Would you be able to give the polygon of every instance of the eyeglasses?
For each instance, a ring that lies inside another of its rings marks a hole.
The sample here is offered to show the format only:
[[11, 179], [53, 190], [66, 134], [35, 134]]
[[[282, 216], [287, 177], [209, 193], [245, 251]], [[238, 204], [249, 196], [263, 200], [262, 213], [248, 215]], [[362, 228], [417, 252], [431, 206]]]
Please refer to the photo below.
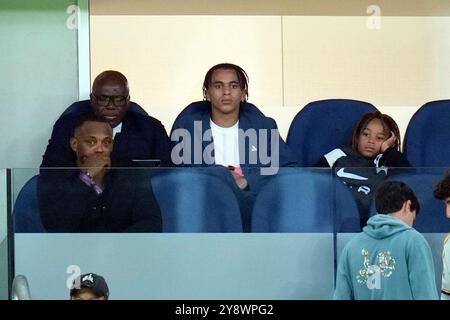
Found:
[[125, 105], [129, 96], [119, 96], [121, 95], [116, 96], [112, 96], [102, 95], [96, 96], [96, 95], [92, 93], [92, 95], [96, 100], [99, 106], [106, 106], [110, 104], [111, 100], [115, 106], [121, 106]]

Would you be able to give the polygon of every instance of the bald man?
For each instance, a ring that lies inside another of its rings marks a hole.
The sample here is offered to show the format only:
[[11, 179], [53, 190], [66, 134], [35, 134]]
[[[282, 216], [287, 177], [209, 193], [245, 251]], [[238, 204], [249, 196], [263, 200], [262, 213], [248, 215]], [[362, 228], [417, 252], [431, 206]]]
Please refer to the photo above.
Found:
[[129, 87], [127, 78], [121, 73], [117, 71], [104, 71], [96, 77], [93, 83], [90, 99], [74, 103], [61, 116], [54, 125], [52, 134], [41, 163], [41, 167], [71, 167], [75, 159], [69, 142], [74, 133], [75, 126], [84, 115], [92, 112], [109, 123], [113, 129], [114, 149], [111, 155], [112, 165], [118, 167], [127, 167], [133, 165], [133, 160], [152, 159], [159, 159], [162, 166], [170, 166], [170, 142], [166, 130], [160, 121], [148, 115], [141, 107], [130, 101]]

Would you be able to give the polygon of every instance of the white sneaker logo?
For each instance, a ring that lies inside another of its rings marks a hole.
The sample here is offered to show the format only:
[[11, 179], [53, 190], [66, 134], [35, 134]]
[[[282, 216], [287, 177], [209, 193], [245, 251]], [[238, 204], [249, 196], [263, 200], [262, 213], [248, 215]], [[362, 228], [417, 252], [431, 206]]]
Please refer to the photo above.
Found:
[[346, 172], [345, 172], [344, 168], [342, 168], [338, 170], [336, 174], [337, 176], [343, 178], [347, 178], [357, 180], [364, 180], [362, 181], [369, 180], [367, 179], [369, 178], [358, 175]]

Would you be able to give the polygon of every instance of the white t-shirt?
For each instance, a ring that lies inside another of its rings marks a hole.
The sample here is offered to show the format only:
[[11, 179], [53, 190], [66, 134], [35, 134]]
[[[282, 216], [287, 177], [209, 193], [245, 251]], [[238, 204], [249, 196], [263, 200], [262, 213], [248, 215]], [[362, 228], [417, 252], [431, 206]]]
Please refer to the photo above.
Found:
[[235, 167], [240, 167], [239, 154], [239, 121], [233, 126], [228, 128], [224, 128], [217, 125], [210, 119], [210, 127], [211, 127], [214, 144], [215, 164], [222, 165], [226, 166], [231, 165]]

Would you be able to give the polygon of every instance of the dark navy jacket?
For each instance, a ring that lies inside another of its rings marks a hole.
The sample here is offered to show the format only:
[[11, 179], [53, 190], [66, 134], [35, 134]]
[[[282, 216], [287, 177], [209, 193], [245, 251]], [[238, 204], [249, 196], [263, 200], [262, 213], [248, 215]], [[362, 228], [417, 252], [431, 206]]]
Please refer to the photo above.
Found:
[[[122, 127], [121, 132], [114, 137], [114, 147], [111, 155], [111, 159], [113, 166], [120, 167], [132, 166], [132, 160], [139, 159], [157, 159], [161, 160], [161, 166], [170, 166], [170, 141], [164, 128], [160, 121], [148, 115], [138, 106], [134, 103], [130, 102], [130, 107], [122, 121]], [[75, 159], [74, 154], [70, 148], [70, 139], [73, 135], [75, 125], [84, 115], [92, 110], [88, 99], [73, 104], [64, 112], [56, 122], [53, 128], [52, 134], [41, 163], [41, 167], [72, 167]], [[143, 111], [137, 111], [138, 108]]]

